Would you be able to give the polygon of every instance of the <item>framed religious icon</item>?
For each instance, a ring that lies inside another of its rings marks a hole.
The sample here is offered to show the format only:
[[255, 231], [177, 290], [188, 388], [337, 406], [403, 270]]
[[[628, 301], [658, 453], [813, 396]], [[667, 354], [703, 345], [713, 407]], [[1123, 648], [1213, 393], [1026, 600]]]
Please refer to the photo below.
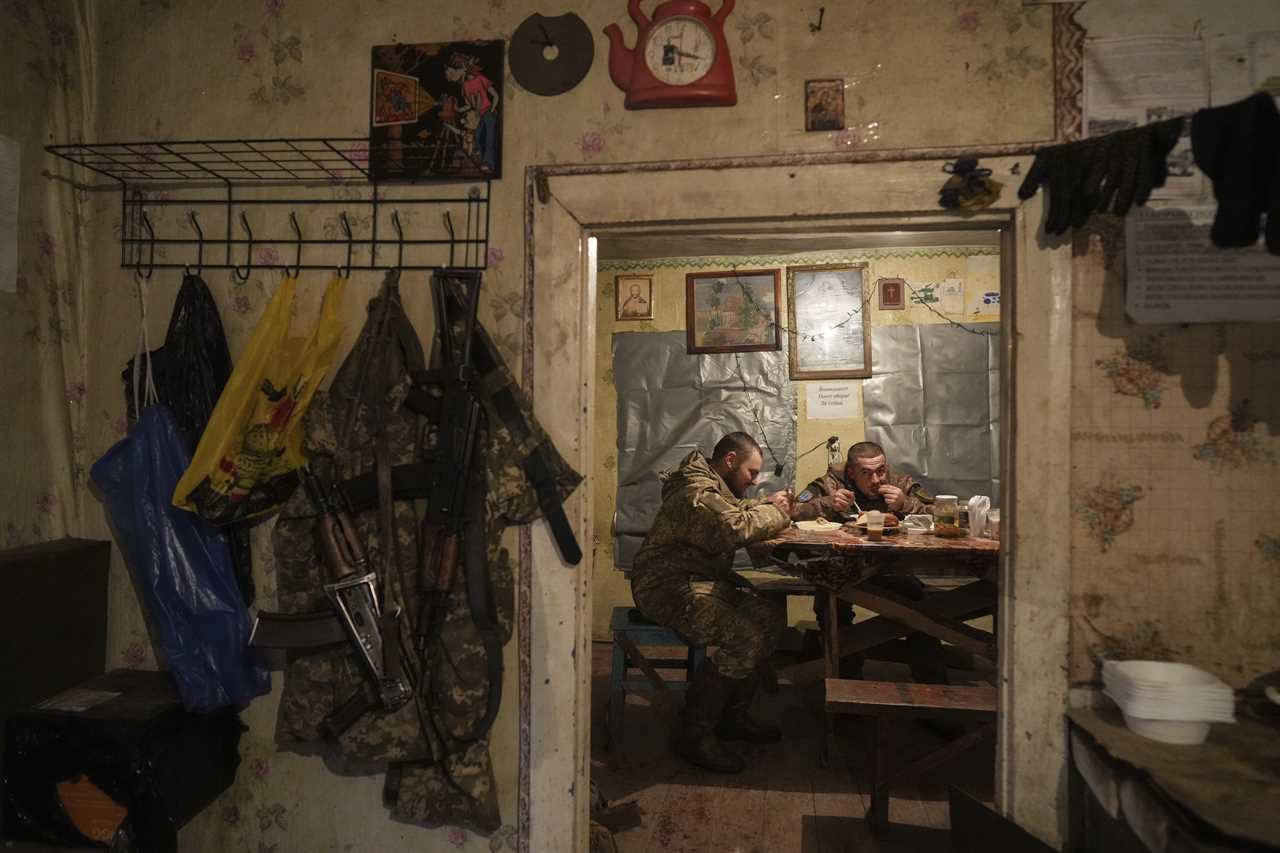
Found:
[[759, 351], [776, 351], [781, 349], [780, 302], [780, 272], [775, 269], [692, 273], [686, 275], [687, 347], [689, 354]]
[[832, 264], [787, 267], [790, 377], [794, 380], [811, 379], [866, 378], [871, 376], [871, 352], [866, 289], [867, 264]]
[[615, 280], [616, 300], [616, 320], [653, 320], [653, 277], [649, 275], [627, 275], [617, 275]]
[[879, 278], [876, 284], [879, 296], [878, 305], [879, 310], [901, 310], [905, 308], [906, 281], [901, 278]]
[[820, 131], [843, 130], [845, 126], [844, 79], [822, 79], [805, 81], [805, 131]]
[[374, 180], [409, 180], [431, 178], [497, 178], [501, 176], [503, 108], [504, 44], [501, 40], [383, 45], [372, 49], [372, 83], [369, 143], [369, 171]]

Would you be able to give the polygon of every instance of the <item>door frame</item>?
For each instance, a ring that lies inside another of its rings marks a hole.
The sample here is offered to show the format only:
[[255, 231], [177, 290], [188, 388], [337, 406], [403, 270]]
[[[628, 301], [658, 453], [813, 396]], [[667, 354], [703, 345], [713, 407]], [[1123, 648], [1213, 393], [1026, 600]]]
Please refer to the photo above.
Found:
[[[999, 227], [1002, 231], [1002, 311], [1002, 381], [1010, 391], [1003, 395], [1002, 466], [1006, 533], [1001, 562], [1000, 731], [997, 743], [996, 804], [1001, 812], [1055, 847], [1063, 836], [1066, 746], [1065, 733], [1069, 544], [1066, 524], [1019, 525], [1018, 518], [1066, 519], [1070, 421], [1061, 411], [1070, 401], [1071, 282], [1069, 246], [1047, 242], [1038, 229], [1043, 210], [1039, 196], [1020, 206], [1009, 186], [991, 209], [960, 217], [935, 207], [941, 160], [978, 154], [999, 174], [1005, 174], [1035, 146], [1011, 145], [974, 149], [932, 149], [624, 164], [534, 166], [526, 170], [522, 382], [551, 437], [581, 471], [591, 470], [596, 290], [593, 233], [664, 227], [718, 230], [763, 222], [786, 223], [785, 227], [870, 228], [905, 222], [914, 227]], [[542, 523], [522, 530], [517, 588], [520, 714], [517, 824], [520, 850], [585, 850], [590, 769], [591, 547], [578, 567], [564, 567]], [[592, 483], [589, 477], [569, 503], [569, 516], [582, 542], [592, 537]]]

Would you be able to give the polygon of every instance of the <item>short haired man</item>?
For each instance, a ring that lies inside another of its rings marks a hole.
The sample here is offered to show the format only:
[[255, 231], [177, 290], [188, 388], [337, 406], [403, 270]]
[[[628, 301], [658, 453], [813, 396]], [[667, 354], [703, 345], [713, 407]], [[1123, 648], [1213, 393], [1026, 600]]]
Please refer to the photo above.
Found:
[[762, 463], [760, 447], [749, 434], [734, 431], [719, 440], [710, 459], [695, 449], [676, 468], [660, 473], [663, 503], [634, 561], [630, 581], [636, 606], [648, 618], [674, 630], [692, 645], [716, 647], [692, 678], [674, 743], [676, 753], [696, 765], [717, 772], [734, 773], [743, 770], [743, 759], [721, 741], [772, 743], [781, 739], [780, 730], [750, 718], [749, 707], [758, 685], [757, 665], [775, 650], [786, 622], [782, 608], [735, 583], [732, 565], [735, 551], [750, 543], [772, 537], [790, 525], [790, 495], [782, 490], [764, 498], [744, 498], [747, 489], [757, 481]]
[[[863, 440], [850, 447], [845, 466], [834, 465], [797, 495], [791, 513], [794, 520], [811, 520], [819, 517], [842, 522], [850, 512], [875, 510], [896, 515], [900, 519], [909, 514], [927, 512], [926, 497], [919, 484], [907, 475], [895, 475], [890, 471], [885, 452], [879, 444]], [[939, 641], [922, 634], [911, 634], [907, 640], [913, 675], [918, 682], [943, 684], [947, 678]], [[913, 576], [904, 574], [889, 574], [876, 577], [869, 581], [919, 600], [924, 594], [923, 584]], [[842, 662], [841, 672], [844, 677], [861, 677], [861, 657], [849, 655]], [[828, 593], [820, 591], [815, 594], [814, 610], [820, 625], [825, 627]], [[853, 606], [842, 600], [837, 608], [837, 623], [842, 626], [853, 624]]]

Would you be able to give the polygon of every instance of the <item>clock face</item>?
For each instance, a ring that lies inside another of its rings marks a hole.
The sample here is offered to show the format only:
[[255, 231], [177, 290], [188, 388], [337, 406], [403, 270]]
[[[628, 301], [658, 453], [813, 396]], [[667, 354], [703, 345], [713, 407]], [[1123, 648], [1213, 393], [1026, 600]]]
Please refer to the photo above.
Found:
[[655, 78], [663, 83], [674, 86], [689, 85], [701, 79], [711, 68], [716, 56], [716, 43], [710, 31], [699, 21], [686, 17], [673, 17], [660, 22], [651, 30], [645, 47], [644, 58], [646, 65]]

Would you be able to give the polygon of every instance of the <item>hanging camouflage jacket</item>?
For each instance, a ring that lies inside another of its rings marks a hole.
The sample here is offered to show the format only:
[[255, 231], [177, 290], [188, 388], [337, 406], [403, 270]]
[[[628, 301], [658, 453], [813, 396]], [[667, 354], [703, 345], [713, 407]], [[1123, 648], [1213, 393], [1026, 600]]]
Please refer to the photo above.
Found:
[[[340, 645], [298, 658], [288, 668], [277, 723], [277, 742], [284, 748], [313, 752], [320, 746], [329, 764], [349, 773], [389, 765], [385, 799], [395, 817], [429, 825], [456, 824], [486, 834], [498, 828], [500, 821], [487, 736], [463, 747], [444, 743], [430, 725], [425, 733], [419, 700], [392, 712], [370, 711], [332, 743], [321, 740], [320, 724], [359, 688], [364, 675], [353, 649]], [[422, 348], [401, 306], [396, 273], [389, 273], [382, 293], [369, 304], [369, 320], [326, 395], [317, 397], [307, 416], [307, 448], [311, 466], [324, 478], [348, 479], [373, 470], [381, 448], [384, 464], [395, 466], [426, 460], [434, 439], [433, 425], [404, 405], [410, 386], [409, 371], [423, 367]], [[485, 551], [501, 642], [510, 638], [514, 606], [514, 572], [509, 553], [500, 544], [504, 526], [530, 522], [540, 514], [537, 500], [519, 465], [531, 446], [516, 447], [509, 431], [485, 401], [489, 427], [482, 432], [476, 458], [485, 464]], [[446, 738], [470, 731], [484, 713], [490, 687], [484, 646], [470, 611], [465, 583], [455, 583], [447, 599], [440, 635], [448, 663], [431, 674], [415, 671], [419, 660], [411, 652], [402, 658], [420, 700], [426, 684], [432, 685], [436, 725]], [[396, 500], [388, 517], [375, 508], [356, 514], [355, 521], [365, 544], [369, 566], [378, 573], [382, 606], [401, 608], [401, 648], [414, 650], [419, 600], [419, 518], [413, 500]], [[284, 507], [273, 535], [278, 574], [279, 608], [287, 613], [328, 609], [323, 585], [328, 579], [315, 534], [314, 509], [300, 489]], [[516, 389], [516, 396], [533, 434], [551, 469], [559, 498], [565, 499], [582, 479], [559, 455], [535, 421], [527, 401]], [[515, 382], [502, 364], [486, 382], [486, 389]], [[487, 334], [477, 328], [483, 342], [501, 362]]]

